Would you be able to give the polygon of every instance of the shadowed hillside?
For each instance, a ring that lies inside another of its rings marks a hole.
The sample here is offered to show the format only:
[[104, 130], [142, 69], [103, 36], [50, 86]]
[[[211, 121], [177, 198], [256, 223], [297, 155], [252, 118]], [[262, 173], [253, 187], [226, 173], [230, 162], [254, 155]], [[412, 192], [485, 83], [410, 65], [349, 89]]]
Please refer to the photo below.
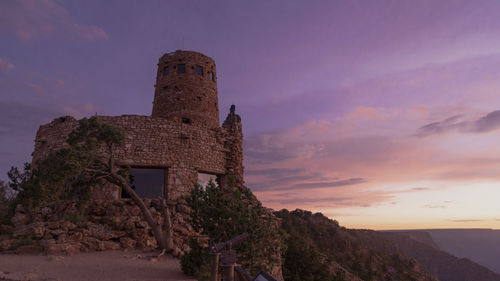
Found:
[[472, 281], [476, 280], [487, 281], [500, 281], [500, 275], [499, 275], [480, 265], [466, 258], [458, 258], [448, 253], [439, 250], [427, 244], [415, 240], [409, 235], [405, 233], [395, 232], [377, 232], [377, 235], [390, 239], [395, 242], [399, 249], [408, 256], [414, 258], [428, 270], [438, 276], [441, 281]]
[[[334, 280], [438, 280], [433, 275], [429, 273], [415, 260], [407, 257], [400, 253], [393, 242], [378, 235], [373, 231], [367, 231], [347, 229], [339, 226], [337, 222], [329, 219], [320, 213], [313, 214], [309, 211], [297, 210], [290, 212], [286, 210], [282, 210], [274, 214], [282, 220], [282, 229], [289, 235], [287, 240], [288, 252], [294, 246], [288, 241], [300, 239], [313, 251], [318, 251], [322, 259], [322, 263], [328, 266], [337, 279]], [[291, 257], [284, 257], [284, 274], [285, 280], [301, 280], [292, 278], [289, 274], [296, 268], [287, 264]], [[383, 243], [383, 246], [373, 245], [374, 240], [378, 244]], [[377, 236], [375, 240], [366, 237]]]
[[459, 257], [466, 257], [500, 274], [500, 230], [484, 229], [432, 229], [424, 231], [429, 233], [440, 249]]
[[388, 232], [404, 234], [409, 236], [414, 240], [421, 242], [435, 248], [451, 254], [459, 258], [466, 258], [472, 261], [488, 268], [500, 275], [500, 230], [486, 229], [423, 229], [421, 230], [413, 230], [403, 231], [397, 230]]

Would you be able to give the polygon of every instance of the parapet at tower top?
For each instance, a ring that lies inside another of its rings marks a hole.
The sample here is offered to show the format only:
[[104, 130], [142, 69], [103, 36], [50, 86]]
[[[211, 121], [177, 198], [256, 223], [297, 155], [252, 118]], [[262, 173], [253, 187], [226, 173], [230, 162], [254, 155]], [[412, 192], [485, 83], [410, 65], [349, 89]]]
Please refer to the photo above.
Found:
[[215, 61], [211, 58], [198, 52], [191, 51], [177, 50], [177, 51], [165, 54], [159, 58], [154, 97], [152, 116], [170, 119], [176, 122], [181, 122], [187, 124], [215, 127], [220, 127], [219, 117], [216, 68]]

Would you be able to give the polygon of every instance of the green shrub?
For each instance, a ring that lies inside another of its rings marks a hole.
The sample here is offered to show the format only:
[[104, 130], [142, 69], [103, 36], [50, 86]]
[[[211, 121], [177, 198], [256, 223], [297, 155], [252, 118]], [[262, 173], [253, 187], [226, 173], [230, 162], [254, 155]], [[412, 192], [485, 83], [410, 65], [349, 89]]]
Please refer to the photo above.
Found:
[[[196, 185], [187, 201], [192, 210], [191, 215], [192, 225], [195, 230], [209, 236], [216, 243], [226, 241], [246, 231], [250, 236], [233, 247], [238, 253], [238, 263], [255, 276], [261, 270], [269, 270], [272, 263], [276, 262], [280, 247], [278, 228], [272, 225], [273, 221], [261, 218], [265, 215], [265, 210], [249, 189], [245, 188], [224, 192], [212, 181], [204, 188]], [[191, 251], [182, 258], [182, 268], [185, 273], [192, 275], [202, 280], [208, 278], [210, 267], [210, 255], [207, 247], [203, 247], [195, 240], [190, 241]]]

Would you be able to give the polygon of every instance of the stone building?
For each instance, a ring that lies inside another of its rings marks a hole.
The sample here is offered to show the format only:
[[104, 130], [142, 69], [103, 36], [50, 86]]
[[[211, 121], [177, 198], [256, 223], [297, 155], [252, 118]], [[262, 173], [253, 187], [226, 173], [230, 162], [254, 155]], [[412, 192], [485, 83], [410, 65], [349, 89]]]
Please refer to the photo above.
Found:
[[[159, 58], [152, 112], [151, 116], [132, 115], [110, 116], [97, 116], [101, 121], [120, 128], [125, 136], [124, 144], [114, 152], [117, 164], [132, 167], [132, 173], [138, 181], [136, 188], [137, 193], [145, 197], [156, 197], [163, 194], [167, 199], [174, 200], [189, 193], [201, 174], [219, 177], [222, 188], [243, 184], [242, 145], [242, 129], [241, 120], [232, 107], [221, 127], [219, 119], [216, 66], [213, 59], [197, 52], [176, 50]], [[51, 152], [62, 148], [67, 145], [65, 141], [67, 135], [78, 126], [78, 121], [71, 116], [56, 118], [51, 123], [40, 126], [35, 139], [35, 149], [33, 153], [33, 162], [44, 158]], [[115, 199], [120, 198], [121, 190], [114, 185], [94, 190], [94, 196], [98, 198]], [[147, 181], [156, 178], [155, 182]]]

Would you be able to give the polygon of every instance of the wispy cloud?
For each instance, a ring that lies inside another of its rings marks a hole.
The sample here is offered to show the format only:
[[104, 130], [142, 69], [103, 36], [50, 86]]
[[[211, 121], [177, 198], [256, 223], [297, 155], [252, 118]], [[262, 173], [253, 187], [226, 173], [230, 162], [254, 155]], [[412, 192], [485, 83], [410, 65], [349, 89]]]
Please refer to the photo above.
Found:
[[385, 193], [373, 191], [363, 192], [352, 191], [348, 194], [328, 196], [318, 196], [317, 194], [313, 196], [309, 193], [279, 193], [273, 194], [272, 198], [264, 198], [263, 200], [266, 204], [270, 204], [274, 206], [278, 205], [278, 206], [291, 209], [302, 206], [309, 206], [307, 207], [316, 209], [321, 208], [344, 207], [369, 207], [391, 199], [393, 196]]
[[342, 186], [347, 186], [359, 184], [367, 182], [367, 180], [363, 178], [349, 178], [349, 179], [333, 181], [328, 181], [324, 182], [320, 181], [313, 182], [309, 182], [294, 184], [288, 187], [278, 188], [278, 190], [286, 190], [291, 189], [295, 190], [300, 189], [309, 189], [328, 188], [332, 188]]
[[21, 0], [19, 1], [0, 1], [0, 8], [2, 11], [2, 26], [23, 41], [28, 42], [44, 37], [56, 34], [60, 34], [67, 38], [75, 38], [86, 41], [108, 40], [109, 36], [103, 29], [95, 25], [90, 25], [77, 22], [70, 14], [69, 11], [54, 1], [50, 0], [31, 1], [27, 0]]
[[423, 191], [432, 190], [432, 188], [428, 187], [413, 187], [415, 188], [411, 188], [410, 191]]
[[463, 120], [464, 115], [456, 115], [445, 119], [441, 121], [433, 122], [425, 125], [421, 127], [417, 130], [416, 136], [423, 137], [432, 135], [436, 135], [446, 133], [451, 131], [455, 131], [463, 133], [483, 133], [492, 131], [496, 130], [500, 128], [500, 110], [496, 110], [489, 113], [478, 119], [474, 120]]
[[457, 219], [453, 220], [449, 220], [452, 222], [459, 223], [465, 223], [476, 222], [489, 221], [486, 219]]

